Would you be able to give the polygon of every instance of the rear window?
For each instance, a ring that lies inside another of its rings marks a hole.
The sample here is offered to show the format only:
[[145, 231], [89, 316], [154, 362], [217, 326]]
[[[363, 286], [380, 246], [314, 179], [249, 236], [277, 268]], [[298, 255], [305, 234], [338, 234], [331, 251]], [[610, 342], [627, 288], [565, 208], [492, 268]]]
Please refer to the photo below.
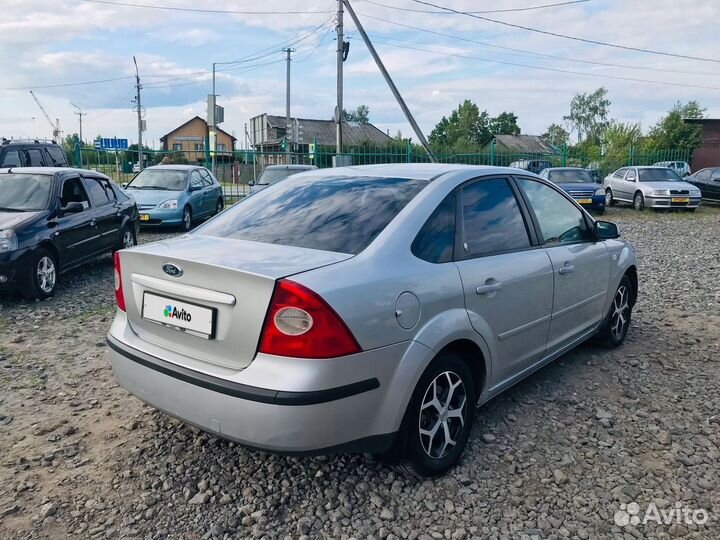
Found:
[[64, 153], [60, 147], [54, 146], [47, 146], [46, 149], [50, 157], [51, 162], [53, 166], [60, 167], [67, 167], [67, 162]]
[[364, 177], [306, 177], [288, 179], [271, 186], [244, 200], [196, 230], [198, 234], [255, 241], [336, 252], [357, 254], [369, 245], [404, 207], [428, 184], [428, 180]]

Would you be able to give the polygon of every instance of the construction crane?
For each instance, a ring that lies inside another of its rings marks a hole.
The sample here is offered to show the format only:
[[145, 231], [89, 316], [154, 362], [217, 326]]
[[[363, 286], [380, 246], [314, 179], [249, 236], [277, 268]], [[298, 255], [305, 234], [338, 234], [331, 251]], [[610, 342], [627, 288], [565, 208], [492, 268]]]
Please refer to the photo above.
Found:
[[53, 138], [55, 141], [59, 140], [61, 133], [59, 119], [56, 119], [55, 123], [53, 123], [49, 115], [32, 90], [30, 90], [30, 93], [42, 112], [52, 128]]

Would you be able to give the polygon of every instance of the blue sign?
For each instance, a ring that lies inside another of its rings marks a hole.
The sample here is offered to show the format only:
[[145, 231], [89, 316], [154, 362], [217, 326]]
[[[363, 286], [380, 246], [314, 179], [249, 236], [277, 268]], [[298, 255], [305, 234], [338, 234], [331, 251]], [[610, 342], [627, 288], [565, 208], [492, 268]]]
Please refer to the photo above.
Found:
[[128, 149], [128, 139], [108, 138], [102, 138], [95, 141], [95, 148], [105, 150], [124, 150]]

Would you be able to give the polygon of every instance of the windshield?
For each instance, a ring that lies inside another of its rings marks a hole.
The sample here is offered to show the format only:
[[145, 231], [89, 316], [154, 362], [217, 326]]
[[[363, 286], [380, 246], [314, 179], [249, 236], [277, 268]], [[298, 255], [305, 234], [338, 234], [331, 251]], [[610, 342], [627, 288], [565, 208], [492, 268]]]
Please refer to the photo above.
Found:
[[357, 254], [371, 243], [417, 193], [427, 185], [428, 181], [412, 179], [363, 177], [296, 177], [267, 188], [244, 200], [196, 230], [198, 234], [247, 240], [344, 253]]
[[12, 173], [0, 175], [0, 211], [34, 211], [45, 210], [49, 202], [53, 184], [53, 175], [37, 175]]
[[305, 169], [301, 169], [281, 168], [273, 169], [267, 168], [263, 172], [256, 182], [260, 185], [268, 185], [273, 184], [290, 176], [301, 172], [305, 172]]
[[578, 169], [576, 170], [560, 170], [550, 171], [548, 177], [552, 182], [559, 183], [595, 183], [589, 172], [583, 169]]
[[127, 189], [146, 189], [176, 191], [182, 191], [187, 188], [188, 178], [188, 171], [180, 170], [174, 170], [146, 169], [138, 174], [127, 186]]
[[683, 181], [676, 172], [669, 169], [659, 168], [657, 169], [638, 169], [639, 177], [639, 182], [666, 182]]

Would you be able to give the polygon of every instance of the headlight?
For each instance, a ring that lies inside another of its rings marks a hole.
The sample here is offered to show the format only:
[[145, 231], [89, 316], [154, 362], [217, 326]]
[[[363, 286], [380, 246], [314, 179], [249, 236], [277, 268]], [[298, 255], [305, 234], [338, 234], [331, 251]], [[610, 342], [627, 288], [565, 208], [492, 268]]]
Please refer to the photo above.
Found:
[[18, 249], [18, 244], [17, 237], [13, 230], [0, 230], [0, 253], [13, 251]]
[[663, 190], [655, 190], [651, 191], [651, 195], [660, 196], [665, 196], [670, 194], [669, 191], [670, 190], [665, 189]]
[[690, 195], [693, 196], [701, 196], [701, 191], [699, 190], [690, 190]]
[[177, 209], [178, 207], [178, 201], [176, 200], [169, 200], [162, 203], [157, 207], [160, 209]]
[[596, 190], [594, 194], [596, 196], [601, 196], [605, 195], [605, 191], [601, 188], [600, 188]]

